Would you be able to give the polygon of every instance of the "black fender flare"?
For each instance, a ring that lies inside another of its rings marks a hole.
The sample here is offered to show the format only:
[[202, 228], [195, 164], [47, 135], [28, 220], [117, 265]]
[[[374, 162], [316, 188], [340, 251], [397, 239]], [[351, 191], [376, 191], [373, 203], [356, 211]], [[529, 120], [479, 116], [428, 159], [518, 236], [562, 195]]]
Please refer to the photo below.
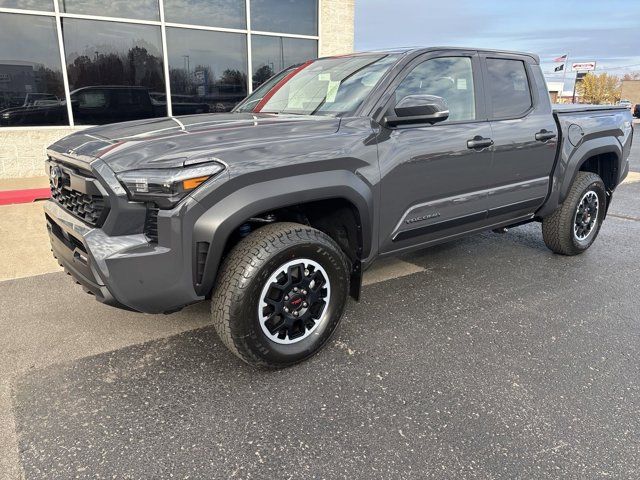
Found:
[[199, 217], [194, 226], [193, 242], [194, 262], [197, 242], [209, 242], [209, 247], [201, 283], [195, 285], [196, 291], [199, 295], [208, 295], [213, 288], [225, 246], [231, 235], [250, 218], [267, 211], [314, 201], [342, 198], [349, 201], [355, 206], [359, 213], [362, 230], [362, 258], [366, 258], [371, 251], [373, 240], [373, 202], [374, 196], [371, 186], [356, 174], [345, 170], [337, 171], [320, 172], [271, 180], [252, 184], [237, 190], [214, 203]]
[[617, 171], [620, 172], [622, 153], [622, 148], [618, 142], [614, 142], [607, 138], [598, 138], [586, 142], [582, 144], [577, 148], [575, 153], [568, 164], [565, 176], [560, 189], [560, 198], [562, 203], [568, 194], [569, 190], [582, 166], [588, 159], [597, 155], [614, 153], [616, 155]]
[[557, 207], [563, 203], [567, 196], [570, 188], [582, 166], [587, 160], [594, 156], [604, 154], [616, 154], [618, 172], [620, 173], [623, 151], [622, 147], [618, 141], [611, 137], [598, 137], [583, 141], [576, 147], [571, 147], [560, 151], [561, 156], [558, 160], [553, 175], [551, 188], [549, 196], [543, 207], [537, 213], [537, 217], [544, 217], [552, 213]]

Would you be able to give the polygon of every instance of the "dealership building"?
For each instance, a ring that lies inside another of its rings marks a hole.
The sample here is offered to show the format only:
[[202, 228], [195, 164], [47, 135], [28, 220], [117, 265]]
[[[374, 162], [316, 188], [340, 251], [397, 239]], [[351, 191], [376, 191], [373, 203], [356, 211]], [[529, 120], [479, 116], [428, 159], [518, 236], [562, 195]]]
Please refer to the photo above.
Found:
[[353, 50], [354, 20], [354, 0], [41, 0], [0, 0], [0, 179], [42, 176], [45, 147], [61, 137], [88, 126], [144, 118], [228, 111], [244, 97], [276, 72], [314, 57], [346, 53]]

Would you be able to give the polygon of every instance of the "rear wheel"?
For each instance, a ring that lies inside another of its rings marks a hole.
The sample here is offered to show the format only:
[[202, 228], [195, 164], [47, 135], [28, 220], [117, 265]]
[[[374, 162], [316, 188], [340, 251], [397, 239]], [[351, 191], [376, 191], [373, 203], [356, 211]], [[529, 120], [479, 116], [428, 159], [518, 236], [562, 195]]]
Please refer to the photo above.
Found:
[[212, 299], [212, 314], [215, 328], [223, 343], [242, 360], [253, 365], [274, 368], [286, 367], [308, 358], [325, 345], [339, 323], [347, 296], [349, 281], [349, 271], [347, 259], [336, 243], [321, 231], [300, 224], [288, 223], [276, 223], [259, 229], [240, 242], [231, 252], [223, 264]]
[[547, 246], [556, 253], [567, 255], [576, 255], [582, 253], [591, 246], [598, 234], [605, 216], [607, 199], [604, 183], [597, 174], [588, 172], [579, 172], [571, 187], [564, 203], [549, 216], [543, 219], [542, 225], [543, 237]]

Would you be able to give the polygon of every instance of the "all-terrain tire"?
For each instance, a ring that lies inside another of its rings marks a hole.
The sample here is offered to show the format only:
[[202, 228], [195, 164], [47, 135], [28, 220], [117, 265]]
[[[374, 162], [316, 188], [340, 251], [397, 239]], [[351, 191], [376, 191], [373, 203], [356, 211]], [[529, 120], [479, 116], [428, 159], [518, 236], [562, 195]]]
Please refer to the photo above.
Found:
[[[214, 326], [221, 340], [229, 350], [245, 362], [255, 366], [269, 368], [283, 368], [304, 360], [316, 353], [325, 345], [335, 330], [341, 318], [349, 289], [349, 261], [335, 241], [319, 230], [298, 223], [274, 223], [258, 229], [239, 242], [225, 259], [219, 273], [212, 297], [212, 316]], [[279, 336], [268, 330], [261, 312], [272, 307], [263, 302], [265, 292], [275, 298], [279, 297], [281, 309], [289, 307], [286, 314], [280, 309], [280, 314], [274, 316], [278, 324], [297, 322], [295, 333], [298, 337], [292, 339], [294, 328], [281, 327], [284, 331], [278, 331]], [[314, 324], [310, 327], [301, 324], [298, 318], [292, 318], [292, 312], [303, 317]], [[317, 311], [323, 312], [316, 321], [310, 320], [311, 310], [315, 305]], [[320, 303], [309, 305], [308, 309], [302, 308], [302, 299]], [[316, 283], [308, 283], [315, 274], [320, 280]], [[286, 292], [291, 296], [290, 303], [284, 302]], [[305, 282], [309, 291], [305, 290], [304, 283], [294, 283], [298, 280]], [[298, 297], [303, 290], [308, 297]], [[298, 285], [296, 294], [293, 290], [293, 284]], [[326, 285], [321, 282], [326, 277]]]
[[[544, 218], [542, 222], [543, 239], [548, 248], [556, 253], [570, 256], [582, 253], [592, 245], [598, 234], [605, 216], [607, 198], [605, 186], [602, 180], [597, 174], [589, 172], [578, 172], [565, 201], [550, 215]], [[597, 210], [595, 223], [586, 238], [580, 238], [574, 230], [579, 219], [578, 210], [586, 195], [591, 195], [587, 192], [593, 192], [597, 197]]]

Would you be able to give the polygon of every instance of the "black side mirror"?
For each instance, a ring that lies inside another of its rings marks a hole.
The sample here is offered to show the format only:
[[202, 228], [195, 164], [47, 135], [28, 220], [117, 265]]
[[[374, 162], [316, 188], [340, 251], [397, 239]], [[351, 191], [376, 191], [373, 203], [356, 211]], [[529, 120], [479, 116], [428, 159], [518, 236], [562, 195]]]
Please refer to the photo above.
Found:
[[403, 98], [394, 108], [395, 115], [385, 117], [386, 125], [393, 126], [405, 124], [434, 123], [446, 120], [449, 116], [449, 109], [446, 100], [442, 97], [431, 95], [410, 95]]

